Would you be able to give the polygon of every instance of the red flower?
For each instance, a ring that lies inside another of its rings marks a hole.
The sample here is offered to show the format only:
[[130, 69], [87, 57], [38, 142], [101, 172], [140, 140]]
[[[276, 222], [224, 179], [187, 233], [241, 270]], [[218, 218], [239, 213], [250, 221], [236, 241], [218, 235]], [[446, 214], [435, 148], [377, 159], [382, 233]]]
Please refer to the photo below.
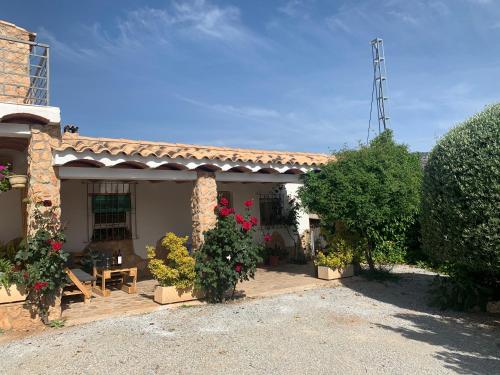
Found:
[[233, 208], [229, 208], [230, 213], [233, 214], [235, 213], [235, 209]]
[[250, 217], [250, 221], [254, 226], [258, 224], [258, 219], [256, 217], [252, 216]]
[[245, 220], [244, 219], [242, 215], [238, 214], [236, 214], [235, 217], [236, 222], [239, 224], [243, 224]]
[[227, 198], [223, 197], [220, 200], [220, 204], [225, 207], [227, 207], [229, 204], [229, 202]]
[[225, 217], [231, 214], [231, 209], [230, 209], [226, 207], [223, 207], [219, 209], [219, 212], [220, 216]]
[[266, 242], [270, 242], [272, 240], [272, 236], [268, 233], [264, 235], [264, 241]]
[[41, 281], [34, 283], [34, 289], [38, 291], [42, 290], [43, 289], [48, 286], [48, 282], [39, 282]]
[[241, 263], [237, 263], [235, 266], [235, 270], [238, 274], [239, 273], [242, 271], [242, 265]]
[[51, 207], [52, 205], [52, 204], [51, 200], [45, 200], [42, 202], [44, 207]]
[[253, 200], [248, 200], [244, 202], [244, 205], [249, 208], [250, 207], [254, 206], [253, 205]]
[[59, 252], [62, 248], [63, 244], [61, 242], [57, 241], [51, 241], [51, 246], [53, 251], [55, 252]]
[[245, 232], [249, 231], [252, 227], [252, 223], [247, 221], [244, 221], [242, 224], [242, 228]]

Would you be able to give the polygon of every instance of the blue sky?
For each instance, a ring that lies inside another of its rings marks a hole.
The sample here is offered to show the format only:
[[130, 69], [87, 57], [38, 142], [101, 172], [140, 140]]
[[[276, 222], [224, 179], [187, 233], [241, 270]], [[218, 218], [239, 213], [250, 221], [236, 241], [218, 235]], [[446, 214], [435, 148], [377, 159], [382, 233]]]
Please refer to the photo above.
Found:
[[500, 101], [500, 0], [367, 0], [361, 1], [281, 0], [225, 1], [221, 0], [151, 1], [120, 0], [68, 1], [56, 0], [45, 2], [24, 0], [3, 2], [0, 17], [38, 33], [40, 41], [51, 44], [51, 104], [62, 108], [63, 123], [78, 124], [81, 134], [90, 135], [257, 148], [325, 152], [366, 139], [372, 84], [370, 40], [377, 36], [384, 39], [390, 98], [388, 110], [397, 139], [417, 151], [429, 150], [446, 130], [491, 103]]

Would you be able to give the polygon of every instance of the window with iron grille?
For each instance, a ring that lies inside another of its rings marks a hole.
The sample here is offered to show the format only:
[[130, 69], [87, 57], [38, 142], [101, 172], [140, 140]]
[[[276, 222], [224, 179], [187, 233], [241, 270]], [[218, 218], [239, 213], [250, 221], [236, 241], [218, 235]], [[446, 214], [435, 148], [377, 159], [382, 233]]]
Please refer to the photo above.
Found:
[[136, 238], [136, 227], [135, 196], [136, 188], [135, 184], [112, 182], [102, 182], [100, 183], [91, 183], [87, 184], [88, 199], [88, 212], [89, 236], [91, 241], [105, 241], [120, 240]]
[[283, 200], [281, 194], [261, 194], [259, 198], [260, 217], [261, 225], [264, 226], [275, 226], [282, 225], [283, 221]]

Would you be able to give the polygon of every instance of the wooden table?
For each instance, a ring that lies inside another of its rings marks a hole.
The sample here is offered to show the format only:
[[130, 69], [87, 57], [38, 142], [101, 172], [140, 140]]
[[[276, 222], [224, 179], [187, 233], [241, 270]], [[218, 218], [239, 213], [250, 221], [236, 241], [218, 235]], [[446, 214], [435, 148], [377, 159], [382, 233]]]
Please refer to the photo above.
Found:
[[[114, 267], [107, 269], [94, 267], [93, 274], [96, 279], [101, 278], [101, 285], [102, 286], [98, 287], [96, 281], [93, 282], [93, 291], [102, 296], [106, 297], [110, 295], [110, 290], [106, 288], [106, 280], [110, 280], [113, 274], [120, 274], [120, 289], [130, 294], [133, 293], [137, 293], [137, 267], [123, 267], [125, 268], [118, 267]], [[132, 283], [125, 282], [125, 277], [132, 277]]]

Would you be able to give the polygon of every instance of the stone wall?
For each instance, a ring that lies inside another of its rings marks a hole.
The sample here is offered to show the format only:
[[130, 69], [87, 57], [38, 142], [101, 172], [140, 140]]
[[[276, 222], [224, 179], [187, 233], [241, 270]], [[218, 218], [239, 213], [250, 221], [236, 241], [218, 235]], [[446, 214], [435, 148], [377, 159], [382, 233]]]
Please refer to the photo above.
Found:
[[[9, 41], [0, 39], [0, 58], [5, 62], [0, 65], [0, 101], [20, 104], [25, 103], [24, 99], [27, 95], [30, 83], [29, 70], [29, 63], [30, 45], [23, 43]], [[25, 41], [33, 41], [35, 34], [30, 32], [5, 21], [0, 21], [0, 35], [6, 36], [10, 38]]]
[[214, 173], [208, 172], [198, 172], [198, 176], [194, 186], [191, 199], [192, 221], [193, 230], [192, 235], [192, 245], [194, 250], [199, 249], [203, 242], [203, 232], [215, 226], [216, 222], [216, 216], [214, 210], [217, 203], [217, 186]]
[[53, 166], [53, 160], [52, 145], [57, 142], [60, 135], [60, 130], [59, 125], [32, 125], [31, 138], [28, 150], [28, 169], [29, 185], [27, 191], [28, 204], [27, 211], [27, 227], [29, 234], [33, 228], [33, 219], [32, 215], [35, 202], [46, 200], [50, 200], [53, 206], [57, 207], [56, 213], [60, 216], [60, 181]]

